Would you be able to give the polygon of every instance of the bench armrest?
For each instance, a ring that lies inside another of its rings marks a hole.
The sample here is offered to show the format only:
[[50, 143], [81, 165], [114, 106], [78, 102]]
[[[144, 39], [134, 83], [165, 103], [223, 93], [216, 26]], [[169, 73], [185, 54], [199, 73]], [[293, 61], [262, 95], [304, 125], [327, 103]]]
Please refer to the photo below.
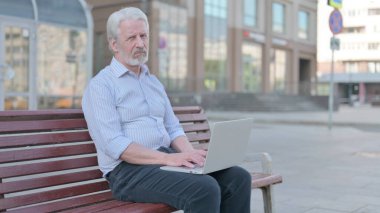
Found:
[[245, 161], [250, 162], [256, 162], [260, 160], [263, 173], [270, 174], [272, 174], [272, 160], [269, 154], [264, 152], [262, 153], [255, 153], [249, 154], [245, 157]]

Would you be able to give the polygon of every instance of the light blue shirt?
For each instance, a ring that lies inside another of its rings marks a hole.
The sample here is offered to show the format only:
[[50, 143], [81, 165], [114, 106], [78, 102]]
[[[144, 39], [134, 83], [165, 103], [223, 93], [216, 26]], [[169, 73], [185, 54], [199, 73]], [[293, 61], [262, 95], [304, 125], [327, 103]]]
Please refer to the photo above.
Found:
[[99, 166], [104, 175], [113, 170], [121, 161], [119, 157], [132, 142], [140, 144], [148, 148], [156, 149], [162, 146], [168, 147], [175, 138], [185, 134], [175, 115], [163, 86], [155, 76], [150, 73], [146, 65], [142, 65], [139, 77], [123, 65], [113, 58], [111, 64], [99, 72], [90, 82], [85, 91], [82, 101], [82, 107], [89, 130], [91, 136], [96, 146]]

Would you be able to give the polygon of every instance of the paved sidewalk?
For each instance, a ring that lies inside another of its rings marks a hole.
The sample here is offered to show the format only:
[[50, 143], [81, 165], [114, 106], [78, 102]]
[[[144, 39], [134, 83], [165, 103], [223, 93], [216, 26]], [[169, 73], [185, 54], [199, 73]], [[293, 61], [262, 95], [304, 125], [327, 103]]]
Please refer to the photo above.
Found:
[[[335, 125], [330, 132], [326, 126], [327, 112], [290, 113], [253, 113], [231, 112], [208, 112], [211, 121], [231, 119], [245, 117], [253, 117], [256, 121], [253, 129], [249, 146], [249, 153], [260, 152], [268, 152], [273, 160], [273, 172], [283, 175], [284, 183], [274, 186], [274, 193], [275, 209], [277, 213], [380, 213], [380, 108], [372, 108], [368, 106], [355, 108], [343, 107], [335, 113], [333, 118]], [[253, 189], [252, 204], [252, 213], [263, 213], [261, 192]], [[258, 168], [260, 166], [246, 161], [242, 166], [250, 170]]]

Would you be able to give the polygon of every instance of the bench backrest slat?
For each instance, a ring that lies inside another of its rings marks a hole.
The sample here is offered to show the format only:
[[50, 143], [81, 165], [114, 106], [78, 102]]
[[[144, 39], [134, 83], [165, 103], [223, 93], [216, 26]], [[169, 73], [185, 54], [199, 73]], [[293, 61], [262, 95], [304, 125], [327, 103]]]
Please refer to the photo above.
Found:
[[55, 120], [33, 121], [6, 121], [0, 122], [0, 133], [25, 132], [51, 131], [63, 130], [68, 129], [82, 129], [87, 127], [87, 125], [84, 119], [69, 119], [65, 120]]
[[187, 133], [196, 132], [196, 133], [198, 132], [205, 131], [209, 131], [209, 127], [208, 123], [198, 123], [194, 124], [183, 124], [183, 128], [186, 134]]
[[179, 120], [183, 123], [190, 122], [203, 122], [207, 121], [207, 118], [205, 114], [178, 114], [177, 116]]
[[[41, 212], [53, 212], [64, 209], [68, 209], [86, 205], [110, 200], [109, 202], [118, 202], [120, 201], [112, 200], [112, 193], [109, 191], [105, 191], [107, 192], [103, 192], [82, 197], [77, 197], [70, 199], [64, 200], [59, 202], [49, 203], [31, 207], [28, 207], [16, 210], [15, 212], [20, 213]], [[92, 212], [90, 211], [74, 211], [77, 213], [81, 212], [85, 213]], [[98, 209], [98, 211], [100, 210], [102, 209]], [[12, 212], [14, 211], [9, 211]]]
[[60, 199], [68, 197], [76, 196], [100, 191], [107, 190], [109, 189], [108, 182], [104, 181], [99, 182], [84, 184], [77, 186], [72, 186], [48, 191], [32, 193], [33, 194], [21, 195], [16, 197], [12, 197], [0, 199], [0, 206], [3, 208], [13, 208], [21, 206], [44, 202], [46, 201]]
[[173, 110], [176, 115], [183, 114], [198, 114], [202, 112], [203, 111], [201, 107], [197, 106], [182, 106], [178, 107], [173, 107]]
[[41, 188], [58, 185], [65, 184], [73, 183], [82, 181], [91, 180], [102, 178], [102, 172], [98, 169], [93, 169], [95, 170], [84, 171], [66, 174], [55, 175], [44, 177], [32, 178], [24, 180], [20, 180], [16, 182], [6, 182], [0, 184], [0, 194], [7, 193], [11, 193]]
[[81, 109], [54, 109], [52, 110], [18, 110], [0, 111], [0, 121], [24, 121], [33, 120], [31, 121], [40, 120], [46, 120], [63, 119], [67, 119], [82, 118], [84, 117], [83, 113]]
[[54, 133], [50, 133], [30, 135], [17, 135], [0, 137], [0, 148], [13, 148], [27, 146], [32, 146], [52, 144], [60, 144], [73, 142], [77, 142], [90, 141], [92, 140], [87, 130], [82, 132], [76, 132]]
[[211, 134], [209, 133], [200, 133], [196, 134], [188, 134], [187, 136], [190, 142], [202, 142], [200, 143], [208, 142], [210, 139]]
[[96, 150], [94, 144], [82, 144], [78, 145], [75, 145], [55, 147], [42, 148], [25, 150], [15, 150], [2, 152], [0, 156], [0, 163], [18, 162], [28, 160], [35, 160], [49, 158], [69, 156], [84, 154], [96, 153]]
[[85, 157], [72, 159], [60, 160], [46, 162], [30, 163], [22, 165], [14, 165], [10, 166], [0, 167], [0, 178], [7, 178], [23, 176], [28, 175], [32, 175], [36, 174], [60, 171], [73, 169], [91, 167], [98, 165], [96, 156], [92, 156], [90, 157]]

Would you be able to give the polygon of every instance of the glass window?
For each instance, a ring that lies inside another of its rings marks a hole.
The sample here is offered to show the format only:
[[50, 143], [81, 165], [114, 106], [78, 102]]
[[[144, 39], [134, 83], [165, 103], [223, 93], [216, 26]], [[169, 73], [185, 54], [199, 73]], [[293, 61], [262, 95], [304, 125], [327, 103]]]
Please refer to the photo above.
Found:
[[36, 0], [37, 5], [38, 9], [38, 17], [40, 21], [42, 21], [67, 25], [79, 27], [87, 27], [87, 21], [83, 8], [78, 0]]
[[380, 46], [380, 42], [372, 42], [368, 43], [368, 50], [378, 50]]
[[205, 22], [204, 27], [205, 37], [204, 50], [205, 64], [205, 68], [204, 85], [206, 90], [211, 91], [217, 91], [215, 90], [223, 91], [227, 89], [226, 69], [227, 49], [227, 4], [226, 0], [205, 0]]
[[285, 33], [285, 5], [280, 3], [276, 3], [278, 2], [272, 4], [272, 28], [273, 32], [280, 33], [282, 34]]
[[252, 43], [243, 43], [242, 50], [242, 91], [247, 92], [251, 92], [256, 93], [261, 92], [262, 78], [262, 49], [260, 45]]
[[279, 93], [284, 93], [285, 91], [286, 64], [286, 60], [287, 54], [286, 56], [286, 51], [277, 49], [271, 49], [271, 53], [270, 72], [270, 88], [272, 92]]
[[380, 15], [380, 8], [371, 8], [369, 9], [368, 10], [368, 15], [371, 16], [376, 15]]
[[0, 14], [2, 15], [6, 15], [24, 18], [34, 19], [33, 5], [32, 4], [31, 0], [16, 0], [18, 1], [12, 0], [1, 0], [0, 3]]
[[29, 53], [30, 44], [29, 43], [29, 31], [30, 30], [14, 26], [6, 26], [5, 29], [5, 47], [6, 51], [5, 56], [5, 63], [10, 66], [15, 73], [15, 77], [10, 80], [5, 81], [5, 87], [6, 91], [11, 92], [26, 93], [29, 89]]
[[14, 73], [13, 78], [4, 82], [4, 88], [6, 92], [5, 104], [4, 109], [7, 110], [24, 109], [28, 109], [28, 98], [29, 84], [30, 46], [30, 33], [29, 29], [15, 26], [5, 26], [4, 29], [4, 36], [5, 62]]
[[244, 14], [243, 12], [244, 18], [243, 16], [244, 24], [245, 26], [252, 27], [256, 27], [257, 23], [257, 1], [255, 0], [244, 0], [244, 4], [243, 9], [244, 7]]
[[310, 24], [309, 17], [309, 13], [301, 10], [302, 11], [298, 11], [298, 37], [302, 39], [306, 39], [306, 41], [309, 37], [309, 22]]
[[376, 69], [376, 63], [374, 62], [368, 62], [368, 72], [371, 73], [376, 73], [377, 72]]
[[159, 6], [160, 13], [159, 14], [159, 42], [158, 40], [159, 75], [160, 79], [169, 91], [185, 91], [187, 87], [186, 82], [192, 80], [187, 78], [188, 73], [187, 72], [187, 9], [179, 6], [160, 3]]
[[38, 54], [37, 56], [38, 60], [37, 69], [38, 72], [37, 87], [39, 98], [39, 108], [79, 108], [81, 96], [83, 93], [85, 85], [83, 82], [87, 82], [88, 74], [86, 67], [86, 53], [87, 37], [85, 32], [71, 29], [42, 24], [38, 26], [38, 33], [39, 35], [37, 43]]
[[357, 73], [359, 71], [358, 64], [357, 62], [349, 62], [345, 63], [346, 72], [349, 73]]
[[109, 63], [107, 60], [108, 58], [106, 54], [109, 52], [107, 39], [106, 36], [106, 32], [99, 32], [94, 35], [94, 69], [97, 73], [98, 72], [104, 68], [107, 63]]

